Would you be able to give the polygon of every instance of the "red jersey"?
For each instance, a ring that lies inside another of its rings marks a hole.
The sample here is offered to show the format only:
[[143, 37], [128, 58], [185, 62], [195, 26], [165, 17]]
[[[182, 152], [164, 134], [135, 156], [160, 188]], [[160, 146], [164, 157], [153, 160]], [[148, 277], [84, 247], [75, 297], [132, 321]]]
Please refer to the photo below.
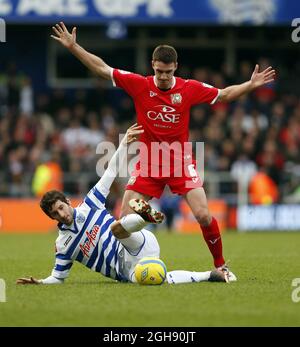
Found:
[[[154, 76], [145, 77], [137, 74], [117, 69], [113, 69], [112, 78], [115, 85], [125, 90], [133, 99], [137, 115], [137, 120], [138, 124], [143, 126], [144, 131], [139, 140], [145, 143], [149, 149], [153, 142], [161, 143], [164, 142], [170, 144], [177, 142], [183, 146], [186, 141], [188, 143], [190, 111], [191, 106], [202, 103], [208, 103], [212, 104], [217, 100], [219, 93], [219, 89], [213, 87], [195, 80], [187, 80], [176, 77], [173, 78], [173, 85], [168, 91], [163, 91], [156, 86]], [[149, 159], [149, 164], [153, 163], [153, 159]], [[160, 160], [159, 165], [162, 165]]]

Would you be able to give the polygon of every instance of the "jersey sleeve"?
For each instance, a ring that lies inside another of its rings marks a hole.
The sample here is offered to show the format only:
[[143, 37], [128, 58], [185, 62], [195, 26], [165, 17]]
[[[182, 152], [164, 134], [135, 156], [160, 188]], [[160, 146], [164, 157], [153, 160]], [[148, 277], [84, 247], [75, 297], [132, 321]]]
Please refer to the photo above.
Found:
[[59, 248], [56, 253], [55, 261], [55, 265], [50, 275], [60, 280], [62, 280], [68, 277], [70, 270], [73, 264], [73, 261], [66, 256], [65, 254], [59, 253]]
[[64, 283], [64, 279], [59, 279], [51, 275], [50, 276], [44, 279], [41, 279], [40, 282], [42, 284], [62, 284]]
[[112, 79], [113, 85], [121, 88], [125, 90], [130, 96], [134, 97], [142, 91], [143, 89], [147, 84], [147, 79], [141, 75], [122, 70], [118, 69], [112, 69]]
[[89, 206], [91, 208], [99, 209], [103, 209], [105, 205], [107, 195], [109, 194], [109, 189], [105, 186], [101, 184], [101, 178], [97, 183], [88, 193], [85, 197], [83, 202]]
[[217, 100], [220, 94], [220, 89], [214, 87], [208, 84], [194, 80], [190, 80], [189, 83], [191, 102], [192, 105], [203, 103], [214, 104]]

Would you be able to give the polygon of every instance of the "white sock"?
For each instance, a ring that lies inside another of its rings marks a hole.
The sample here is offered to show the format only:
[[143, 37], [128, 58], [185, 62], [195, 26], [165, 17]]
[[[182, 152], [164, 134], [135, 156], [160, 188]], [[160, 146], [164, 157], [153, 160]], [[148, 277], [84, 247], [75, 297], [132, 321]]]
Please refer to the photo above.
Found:
[[176, 270], [167, 273], [167, 280], [169, 284], [173, 284], [188, 283], [197, 282], [208, 281], [209, 277], [210, 277], [211, 271], [201, 272], [195, 272], [180, 270]]
[[130, 233], [137, 231], [139, 231], [145, 227], [148, 224], [140, 215], [136, 214], [128, 214], [120, 219], [120, 223], [125, 230]]
[[141, 246], [143, 245], [145, 241], [145, 237], [142, 232], [134, 232], [127, 238], [122, 239], [118, 239], [126, 248], [128, 250], [133, 253], [138, 250], [140, 250]]

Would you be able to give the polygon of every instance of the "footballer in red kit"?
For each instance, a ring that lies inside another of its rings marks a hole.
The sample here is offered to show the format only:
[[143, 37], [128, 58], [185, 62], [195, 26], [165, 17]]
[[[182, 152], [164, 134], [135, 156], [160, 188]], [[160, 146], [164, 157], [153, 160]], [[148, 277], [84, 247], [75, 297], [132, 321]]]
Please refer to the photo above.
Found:
[[[142, 199], [147, 201], [154, 197], [159, 197], [167, 184], [172, 191], [184, 197], [200, 226], [207, 245], [213, 257], [215, 267], [229, 273], [228, 269], [223, 256], [222, 240], [217, 221], [210, 213], [205, 192], [197, 172], [190, 152], [180, 151], [180, 146], [188, 142], [189, 114], [191, 106], [201, 103], [212, 104], [219, 101], [228, 102], [235, 100], [263, 85], [273, 81], [275, 77], [275, 70], [270, 66], [260, 72], [257, 63], [249, 80], [240, 84], [218, 89], [196, 80], [185, 80], [174, 76], [178, 66], [177, 59], [177, 53], [174, 47], [167, 45], [160, 45], [155, 48], [152, 55], [153, 76], [146, 77], [111, 67], [99, 57], [87, 51], [76, 42], [76, 26], [70, 33], [62, 22], [52, 27], [54, 33], [53, 38], [65, 47], [89, 69], [96, 75], [107, 80], [111, 80], [115, 85], [124, 89], [133, 99], [138, 119], [138, 124], [143, 125], [144, 133], [140, 139], [141, 144], [145, 143], [147, 149], [155, 144], [162, 144], [172, 146], [176, 144], [175, 149], [170, 157], [171, 169], [169, 175], [164, 174], [152, 175], [152, 170], [155, 165], [160, 169], [164, 168], [165, 162], [156, 151], [151, 150], [151, 157], [147, 164], [151, 169], [150, 174], [142, 175], [144, 156], [140, 153], [140, 163], [136, 171], [129, 180], [122, 202], [122, 216], [129, 213], [129, 200], [134, 199]], [[174, 175], [177, 168], [185, 165], [186, 157], [190, 160], [182, 175]], [[182, 165], [173, 165], [179, 152]], [[187, 184], [191, 182], [195, 185]]]
[[[196, 170], [196, 162], [192, 155], [192, 150], [184, 151], [184, 146], [188, 143], [189, 131], [190, 108], [194, 105], [201, 103], [206, 103], [213, 104], [217, 99], [220, 92], [218, 89], [206, 84], [193, 80], [186, 80], [173, 76], [171, 88], [167, 90], [163, 90], [158, 87], [154, 76], [143, 77], [143, 76], [123, 70], [113, 69], [113, 73], [112, 78], [114, 85], [122, 88], [133, 98], [137, 115], [137, 123], [143, 126], [144, 131], [139, 140], [147, 145], [148, 151], [142, 154], [136, 170], [133, 174], [126, 189], [136, 191], [159, 199], [166, 185], [168, 185], [173, 193], [184, 195], [190, 190], [202, 186], [202, 182]], [[170, 166], [170, 170], [163, 175], [161, 169], [156, 177], [153, 177], [154, 170], [150, 168], [155, 165], [161, 166]], [[162, 152], [151, 152], [151, 145], [165, 143], [170, 145], [161, 146]], [[169, 159], [166, 163], [161, 156], [164, 150], [169, 152]], [[176, 162], [181, 170], [181, 175], [174, 175]], [[150, 169], [142, 170], [143, 163]], [[188, 161], [183, 157], [188, 155]], [[178, 144], [179, 146], [172, 146], [172, 144]], [[192, 169], [186, 169], [192, 165]], [[175, 149], [172, 151], [168, 150], [171, 148]], [[143, 159], [147, 156], [147, 160]], [[190, 180], [191, 184], [187, 184]]]

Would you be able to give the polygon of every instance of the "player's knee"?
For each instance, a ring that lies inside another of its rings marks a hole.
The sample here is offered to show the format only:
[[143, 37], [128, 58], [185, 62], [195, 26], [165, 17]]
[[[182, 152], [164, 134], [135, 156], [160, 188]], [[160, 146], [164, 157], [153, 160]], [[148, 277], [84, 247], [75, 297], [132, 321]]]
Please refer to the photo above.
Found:
[[209, 212], [208, 208], [199, 208], [197, 212], [195, 213], [195, 217], [198, 222], [201, 226], [206, 226], [210, 225], [211, 221], [211, 216]]
[[120, 239], [126, 238], [130, 235], [129, 234], [123, 227], [119, 221], [115, 221], [111, 226], [111, 230], [113, 235], [117, 238]]

